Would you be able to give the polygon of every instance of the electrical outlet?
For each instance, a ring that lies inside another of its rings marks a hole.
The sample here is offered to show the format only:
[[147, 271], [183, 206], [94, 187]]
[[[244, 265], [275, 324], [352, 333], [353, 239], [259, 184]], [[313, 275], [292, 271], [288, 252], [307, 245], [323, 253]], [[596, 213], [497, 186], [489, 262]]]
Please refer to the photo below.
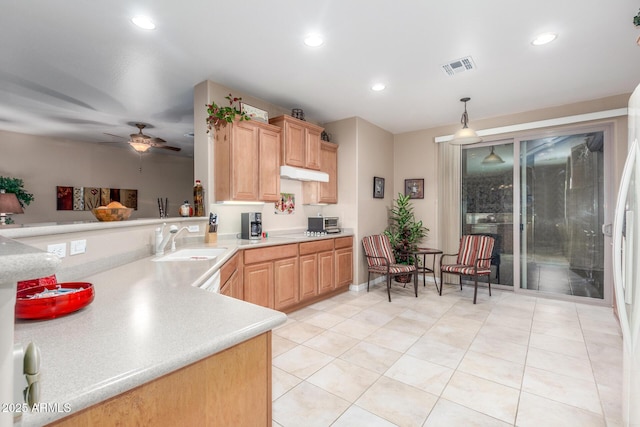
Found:
[[188, 231], [191, 233], [199, 232], [200, 228], [199, 229], [199, 225], [192, 225], [188, 226]]
[[83, 240], [79, 240], [71, 241], [70, 244], [70, 256], [81, 254], [86, 252], [86, 241], [84, 238]]
[[62, 243], [58, 244], [52, 244], [47, 246], [47, 252], [52, 253], [59, 257], [60, 258], [64, 258], [66, 255], [66, 243]]

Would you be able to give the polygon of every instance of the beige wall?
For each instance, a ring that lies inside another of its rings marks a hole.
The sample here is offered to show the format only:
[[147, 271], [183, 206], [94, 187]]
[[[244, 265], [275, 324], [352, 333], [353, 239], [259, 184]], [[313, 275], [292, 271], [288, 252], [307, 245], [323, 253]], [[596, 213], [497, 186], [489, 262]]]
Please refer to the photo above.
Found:
[[158, 218], [157, 197], [168, 197], [170, 216], [177, 216], [178, 208], [185, 199], [192, 200], [193, 176], [193, 161], [189, 158], [153, 153], [145, 153], [140, 164], [140, 156], [128, 147], [121, 147], [0, 131], [0, 175], [24, 179], [24, 189], [34, 194], [34, 201], [27, 207], [23, 215], [13, 215], [17, 224], [95, 220], [90, 211], [56, 211], [56, 186], [99, 187], [133, 189], [138, 189], [138, 210], [134, 211], [131, 218]]
[[[394, 151], [393, 134], [362, 119], [357, 118], [357, 161], [358, 213], [356, 241], [354, 256], [354, 284], [366, 283], [367, 276], [366, 263], [362, 254], [361, 240], [364, 236], [382, 233], [388, 225], [388, 211], [394, 197]], [[384, 199], [373, 199], [373, 180], [374, 176], [385, 178], [385, 186]]]

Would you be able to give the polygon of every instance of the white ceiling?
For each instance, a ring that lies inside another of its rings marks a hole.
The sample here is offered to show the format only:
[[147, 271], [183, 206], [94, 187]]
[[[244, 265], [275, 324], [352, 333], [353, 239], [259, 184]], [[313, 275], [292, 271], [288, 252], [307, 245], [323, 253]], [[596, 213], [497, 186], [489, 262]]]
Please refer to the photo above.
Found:
[[[194, 0], [112, 0], [100, 2], [85, 0], [3, 1], [0, 21], [0, 129], [93, 142], [109, 140], [104, 132], [125, 136], [137, 130], [128, 124], [139, 121], [153, 125], [144, 132], [184, 148], [181, 154], [192, 155], [192, 140], [183, 134], [193, 131], [193, 86], [208, 79], [287, 108], [302, 108], [308, 118], [324, 123], [357, 115], [391, 132], [398, 133], [457, 123], [462, 112], [461, 96], [472, 97], [468, 105], [471, 126], [474, 120], [631, 92], [640, 81], [640, 47], [635, 43], [640, 31], [631, 21], [638, 12], [638, 3], [630, 0], [540, 0], [527, 2], [496, 0], [421, 1], [319, 0], [248, 0], [229, 2]], [[443, 64], [470, 54], [478, 69], [450, 77], [441, 70]], [[158, 27], [152, 31], [138, 29], [129, 20], [135, 14], [149, 14]], [[536, 34], [549, 31], [559, 33], [557, 41], [539, 48], [529, 44]], [[301, 41], [309, 31], [324, 34], [325, 44], [318, 48], [306, 48]], [[369, 87], [380, 80], [388, 89], [373, 93]]]

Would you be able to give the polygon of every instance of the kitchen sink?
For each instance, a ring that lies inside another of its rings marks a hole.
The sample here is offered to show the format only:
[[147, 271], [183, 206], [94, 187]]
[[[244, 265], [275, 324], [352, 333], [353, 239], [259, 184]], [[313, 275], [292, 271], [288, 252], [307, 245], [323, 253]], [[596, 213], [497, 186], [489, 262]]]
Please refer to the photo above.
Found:
[[188, 261], [211, 260], [226, 252], [228, 248], [187, 248], [178, 250], [152, 260], [156, 262], [177, 261]]

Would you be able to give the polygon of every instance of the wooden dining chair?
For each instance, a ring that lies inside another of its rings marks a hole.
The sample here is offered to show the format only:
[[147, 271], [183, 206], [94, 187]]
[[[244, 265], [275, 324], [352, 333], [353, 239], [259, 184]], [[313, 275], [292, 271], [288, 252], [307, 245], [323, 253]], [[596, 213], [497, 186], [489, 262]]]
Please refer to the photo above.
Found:
[[367, 293], [369, 290], [370, 277], [371, 273], [385, 275], [389, 302], [391, 302], [391, 293], [390, 293], [392, 277], [399, 274], [412, 274], [414, 277], [414, 291], [417, 298], [417, 271], [415, 265], [397, 264], [388, 236], [383, 234], [379, 235], [366, 236], [362, 240], [362, 242], [368, 266], [368, 270]]
[[[495, 239], [491, 237], [483, 235], [463, 235], [460, 241], [460, 245], [458, 253], [454, 254], [443, 254], [440, 259], [440, 296], [442, 293], [443, 283], [443, 274], [454, 274], [460, 276], [470, 276], [474, 278], [474, 298], [473, 303], [476, 304], [478, 283], [478, 276], [486, 275], [488, 280], [489, 295], [491, 296], [491, 262]], [[443, 264], [444, 257], [451, 257], [456, 256], [456, 264]], [[462, 291], [462, 280], [459, 285]]]

